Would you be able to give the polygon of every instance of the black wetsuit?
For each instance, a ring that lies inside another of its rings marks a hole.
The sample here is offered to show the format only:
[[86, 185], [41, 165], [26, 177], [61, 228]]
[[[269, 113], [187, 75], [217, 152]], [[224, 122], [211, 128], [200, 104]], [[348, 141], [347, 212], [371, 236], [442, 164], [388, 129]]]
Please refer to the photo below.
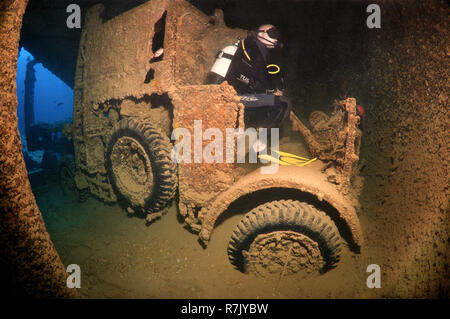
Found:
[[267, 68], [269, 56], [269, 50], [257, 39], [255, 35], [249, 35], [248, 37], [240, 42], [232, 60], [231, 64], [225, 79], [228, 83], [234, 87], [239, 94], [264, 93], [275, 88], [272, 82], [271, 76], [268, 72]]
[[270, 54], [269, 50], [253, 34], [240, 42], [232, 60], [231, 64], [225, 79], [229, 84], [233, 86], [241, 97], [241, 101], [245, 106], [245, 121], [246, 127], [267, 127], [265, 128], [279, 127], [290, 111], [289, 104], [281, 100], [279, 96], [274, 96], [273, 92], [277, 89], [273, 83], [273, 77], [279, 75], [272, 75], [268, 73], [267, 65], [269, 64]]

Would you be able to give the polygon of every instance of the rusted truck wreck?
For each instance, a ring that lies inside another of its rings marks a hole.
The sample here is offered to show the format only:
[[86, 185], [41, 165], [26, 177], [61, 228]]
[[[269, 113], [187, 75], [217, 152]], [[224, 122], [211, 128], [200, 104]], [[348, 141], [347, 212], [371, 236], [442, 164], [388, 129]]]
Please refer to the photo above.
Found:
[[[230, 261], [238, 270], [264, 275], [270, 273], [324, 272], [336, 266], [343, 246], [355, 253], [360, 252], [363, 238], [354, 205], [355, 199], [350, 183], [358, 153], [360, 136], [354, 98], [337, 103], [335, 112], [331, 117], [322, 113], [312, 113], [310, 130], [292, 112], [290, 117], [292, 128], [303, 135], [311, 154], [319, 160], [306, 166], [280, 166], [277, 174], [260, 174], [261, 165], [242, 165], [234, 163], [175, 163], [170, 159], [174, 141], [170, 139], [172, 130], [178, 127], [193, 130], [194, 120], [201, 120], [203, 129], [218, 128], [225, 134], [226, 128], [244, 128], [244, 107], [234, 89], [225, 83], [218, 85], [205, 85], [205, 79], [218, 50], [246, 35], [246, 30], [227, 28], [219, 11], [211, 18], [183, 0], [155, 0], [146, 3], [103, 23], [101, 19], [102, 4], [91, 8], [87, 15], [80, 45], [75, 81], [73, 135], [76, 163], [75, 183], [80, 190], [87, 190], [96, 197], [106, 202], [121, 202], [130, 213], [145, 214], [149, 221], [161, 216], [169, 204], [174, 200], [185, 223], [197, 232], [202, 243], [206, 246], [218, 221], [239, 206], [247, 209], [231, 237], [228, 252]], [[332, 142], [323, 145], [323, 134], [330, 134], [335, 137]], [[153, 58], [153, 54], [162, 50], [163, 54]], [[334, 173], [328, 174], [331, 167]]]

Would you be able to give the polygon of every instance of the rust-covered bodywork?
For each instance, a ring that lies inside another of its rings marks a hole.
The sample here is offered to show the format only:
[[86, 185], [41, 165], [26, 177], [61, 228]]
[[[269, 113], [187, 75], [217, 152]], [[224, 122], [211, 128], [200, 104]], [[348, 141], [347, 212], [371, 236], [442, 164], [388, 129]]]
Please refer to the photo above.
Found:
[[[186, 218], [186, 222], [192, 226], [198, 222], [195, 212], [210, 202], [219, 194], [227, 190], [235, 181], [235, 163], [226, 163], [225, 159], [226, 151], [226, 143], [223, 143], [222, 159], [220, 163], [195, 162], [194, 153], [195, 138], [201, 141], [202, 151], [210, 141], [203, 138], [203, 133], [209, 128], [216, 128], [220, 130], [224, 140], [227, 134], [226, 129], [234, 129], [239, 127], [239, 119], [243, 117], [243, 107], [234, 89], [227, 84], [218, 85], [186, 86], [170, 93], [174, 107], [173, 123], [175, 128], [181, 127], [187, 129], [193, 134], [191, 139], [192, 151], [190, 163], [182, 162], [178, 164], [179, 182], [179, 210], [181, 215]], [[201, 121], [201, 135], [194, 131], [194, 121]]]
[[[101, 16], [103, 9], [102, 5], [95, 6], [88, 11], [80, 44], [74, 91], [74, 123], [73, 127], [75, 151], [78, 170], [77, 175], [81, 185], [89, 185], [90, 192], [107, 202], [115, 202], [117, 199], [107, 178], [104, 159], [105, 147], [112, 126], [122, 117], [137, 117], [147, 119], [159, 126], [167, 133], [171, 131], [172, 104], [167, 96], [169, 92], [176, 95], [179, 88], [203, 84], [210, 67], [219, 48], [227, 45], [246, 33], [242, 30], [226, 28], [220, 13], [210, 18], [185, 1], [173, 0], [160, 0], [148, 2], [110, 20], [103, 23]], [[165, 19], [164, 42], [164, 56], [161, 62], [149, 63], [153, 50], [152, 45], [159, 19]], [[149, 73], [152, 78], [147, 84], [145, 80]]]

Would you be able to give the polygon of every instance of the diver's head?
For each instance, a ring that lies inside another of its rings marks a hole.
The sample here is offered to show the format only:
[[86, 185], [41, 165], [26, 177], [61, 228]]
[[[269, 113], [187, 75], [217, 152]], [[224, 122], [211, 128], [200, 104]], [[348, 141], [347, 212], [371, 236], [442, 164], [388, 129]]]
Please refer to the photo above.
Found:
[[280, 41], [280, 32], [275, 26], [268, 24], [264, 24], [266, 25], [261, 25], [256, 32], [256, 36], [258, 40], [262, 43], [269, 49], [278, 48], [282, 48], [283, 45]]

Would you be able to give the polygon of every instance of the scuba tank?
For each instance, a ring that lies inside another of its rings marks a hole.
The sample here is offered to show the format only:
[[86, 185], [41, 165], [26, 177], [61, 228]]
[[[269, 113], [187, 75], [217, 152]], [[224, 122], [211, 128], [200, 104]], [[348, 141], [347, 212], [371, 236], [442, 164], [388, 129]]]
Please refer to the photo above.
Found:
[[226, 47], [221, 50], [217, 53], [215, 61], [212, 67], [208, 76], [208, 84], [219, 84], [224, 81], [235, 53], [238, 47], [238, 45], [241, 40], [240, 36], [235, 44]]

